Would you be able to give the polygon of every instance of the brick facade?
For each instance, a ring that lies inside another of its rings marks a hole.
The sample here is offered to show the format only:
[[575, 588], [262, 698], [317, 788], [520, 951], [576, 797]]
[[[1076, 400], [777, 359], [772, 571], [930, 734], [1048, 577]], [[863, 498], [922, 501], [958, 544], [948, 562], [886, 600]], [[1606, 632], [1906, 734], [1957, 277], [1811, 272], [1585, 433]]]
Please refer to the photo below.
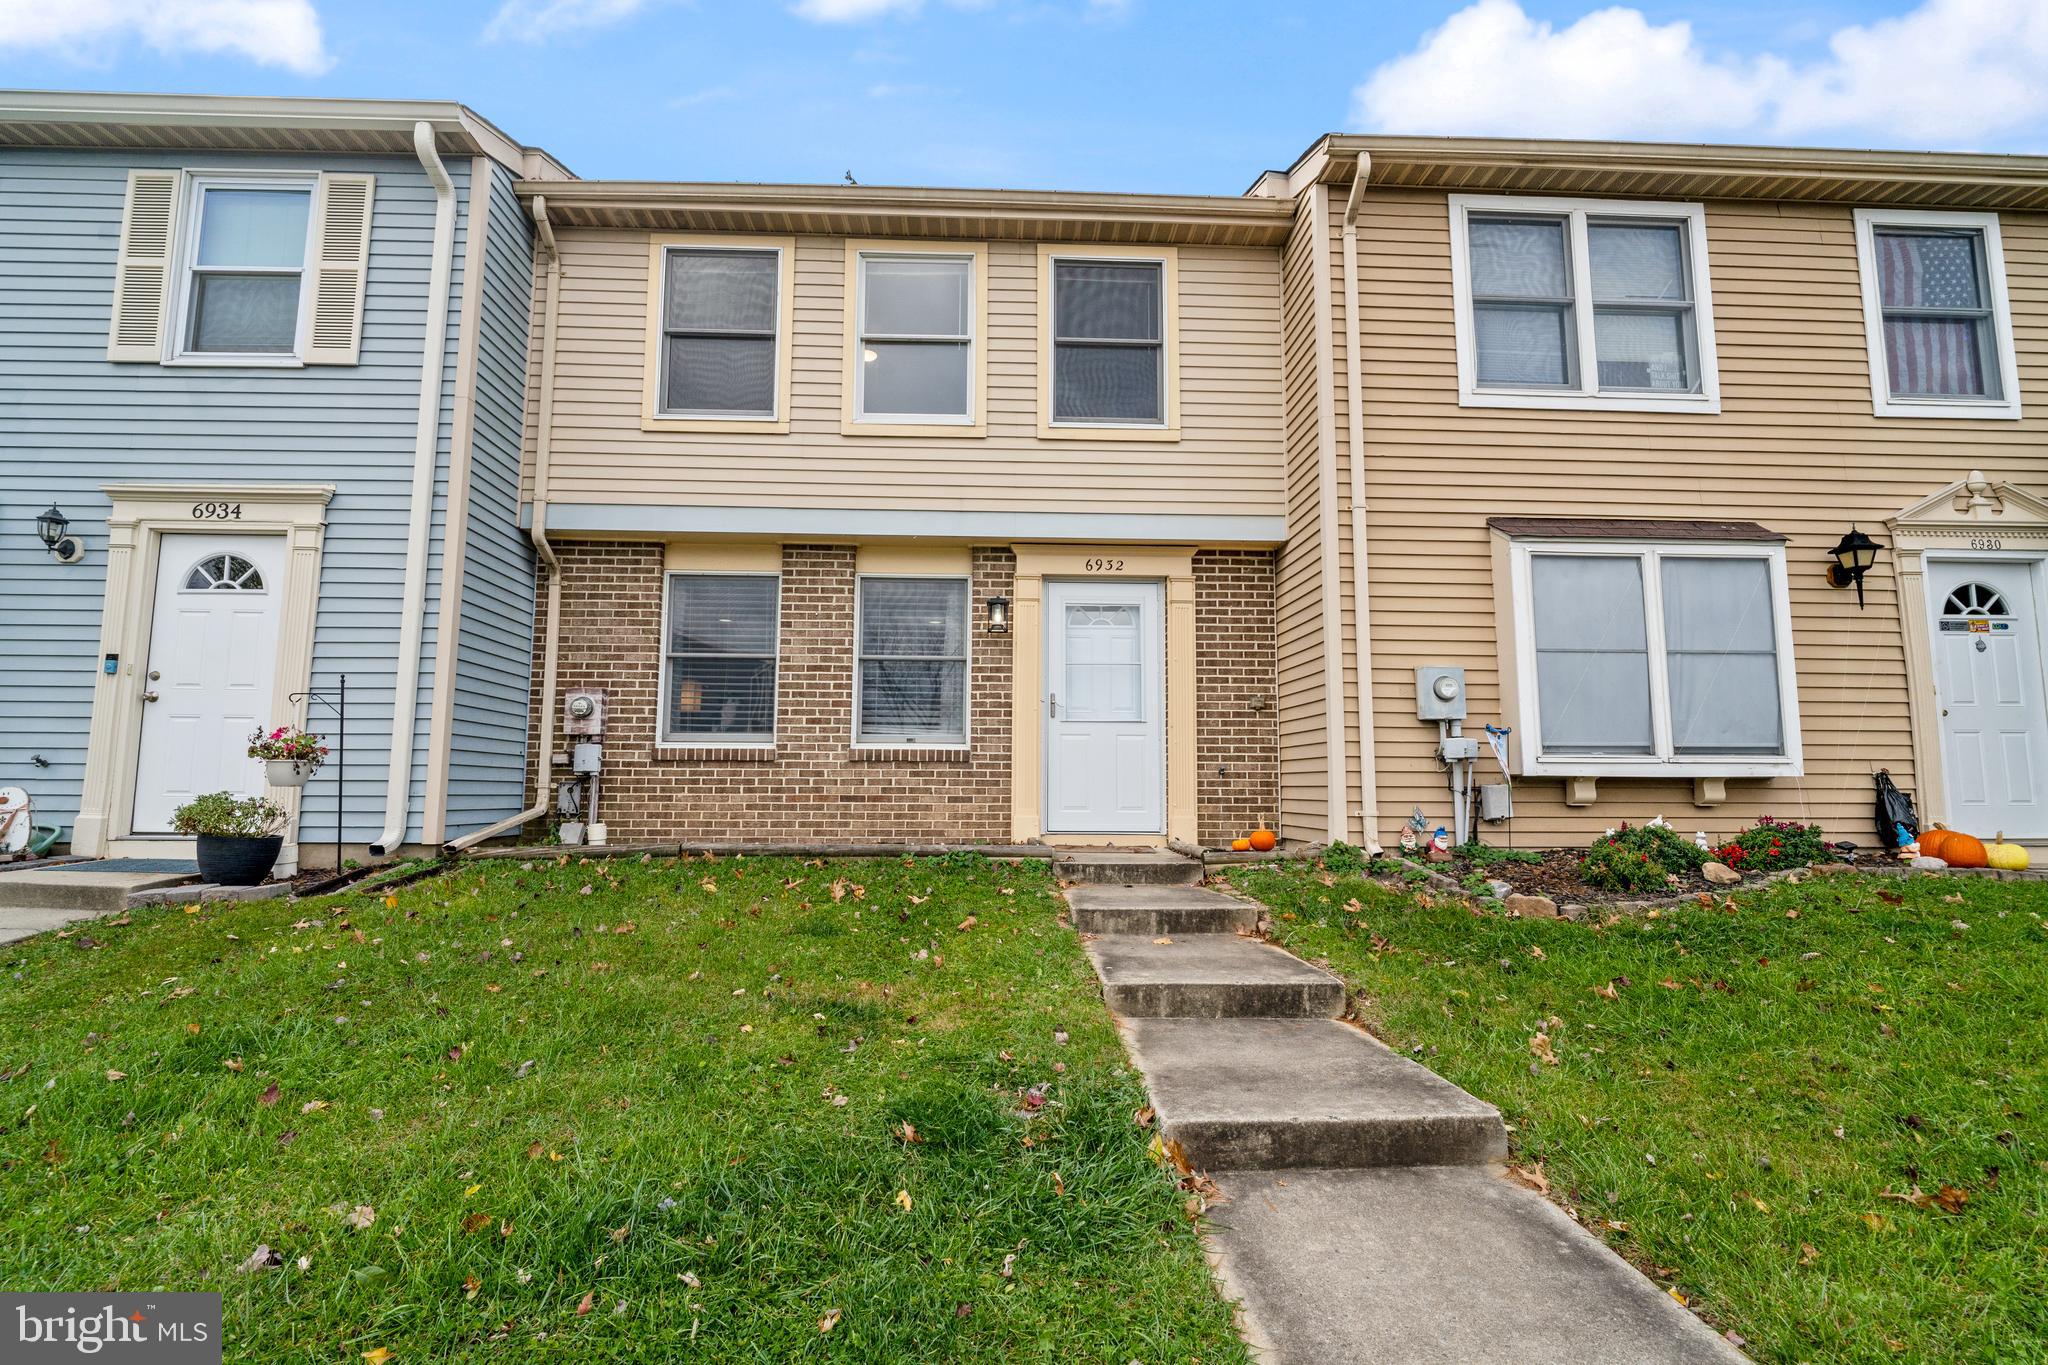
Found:
[[[785, 545], [782, 550], [776, 741], [773, 749], [680, 750], [658, 748], [664, 552], [660, 543], [571, 542], [558, 544], [563, 576], [557, 688], [600, 687], [607, 691], [607, 731], [599, 813], [613, 842], [651, 840], [1009, 841], [1010, 833], [1011, 638], [985, 632], [987, 598], [1012, 594], [1016, 558], [1007, 547], [976, 547], [971, 554], [970, 746], [965, 753], [853, 749], [853, 641], [856, 549], [847, 545]], [[1277, 779], [1273, 648], [1274, 556], [1264, 551], [1203, 551], [1196, 556], [1199, 829], [1204, 842], [1225, 842], [1273, 815]], [[538, 714], [532, 718], [530, 752], [538, 754]]]
[[1197, 717], [1197, 798], [1199, 839], [1206, 846], [1227, 846], [1232, 838], [1246, 835], [1263, 820], [1279, 828], [1275, 637], [1276, 554], [1262, 550], [1203, 550], [1194, 557], [1195, 583]]

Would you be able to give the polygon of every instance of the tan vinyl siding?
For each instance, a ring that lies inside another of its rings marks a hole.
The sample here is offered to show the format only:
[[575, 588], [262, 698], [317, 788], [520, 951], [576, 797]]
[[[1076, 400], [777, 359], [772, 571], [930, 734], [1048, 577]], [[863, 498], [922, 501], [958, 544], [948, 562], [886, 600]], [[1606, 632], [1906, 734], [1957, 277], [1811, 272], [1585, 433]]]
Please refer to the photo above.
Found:
[[[1690, 782], [1603, 779], [1594, 807], [1566, 808], [1559, 780], [1518, 783], [1514, 827], [1483, 830], [1489, 842], [1581, 845], [1614, 823], [1662, 814], [1682, 829], [1727, 833], [1761, 815], [1819, 820], [1834, 837], [1873, 841], [1871, 772], [1885, 766], [1908, 791], [1915, 786], [1900, 610], [1885, 518], [1974, 468], [2039, 489], [2048, 479], [2048, 215], [2006, 213], [2001, 220], [2026, 414], [2021, 423], [1873, 418], [1851, 210], [1845, 206], [1709, 201], [1707, 227], [1723, 408], [1719, 416], [1458, 408], [1446, 197], [1439, 193], [1393, 191], [1368, 194], [1359, 230], [1376, 726], [1383, 838], [1392, 838], [1411, 805], [1448, 824], [1448, 786], [1432, 754], [1436, 729], [1414, 719], [1412, 667], [1425, 662], [1467, 667], [1474, 725], [1501, 715], [1494, 621], [1496, 593], [1485, 518], [1510, 514], [1752, 519], [1786, 535], [1805, 765], [1802, 779], [1731, 781], [1726, 805], [1696, 809]], [[1888, 544], [1868, 582], [1868, 609], [1823, 582], [1828, 550], [1854, 519]]]
[[[703, 506], [1254, 515], [1277, 516], [1285, 510], [1279, 252], [1268, 248], [1179, 247], [1182, 439], [1175, 442], [1037, 438], [1037, 252], [1030, 241], [989, 243], [987, 437], [845, 435], [841, 433], [846, 253], [842, 237], [798, 237], [789, 434], [646, 432], [641, 425], [649, 240], [646, 232], [564, 229], [550, 500], [561, 502]], [[532, 495], [530, 422], [526, 496]]]
[[1327, 772], [1319, 555], [1317, 386], [1319, 369], [1314, 262], [1317, 216], [1313, 192], [1303, 197], [1284, 260], [1283, 326], [1287, 415], [1285, 487], [1288, 539], [1280, 554], [1277, 582], [1276, 645], [1277, 715], [1279, 738], [1281, 833], [1288, 839], [1319, 842], [1327, 837]]

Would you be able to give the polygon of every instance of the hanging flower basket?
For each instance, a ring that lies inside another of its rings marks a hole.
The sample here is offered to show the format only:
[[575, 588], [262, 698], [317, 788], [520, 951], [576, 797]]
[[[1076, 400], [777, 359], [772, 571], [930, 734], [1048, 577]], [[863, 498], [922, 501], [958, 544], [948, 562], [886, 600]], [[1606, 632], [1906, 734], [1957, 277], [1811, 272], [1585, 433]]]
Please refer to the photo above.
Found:
[[328, 751], [320, 736], [286, 724], [267, 732], [259, 731], [252, 734], [247, 751], [249, 757], [260, 759], [266, 762], [266, 779], [271, 787], [302, 787], [323, 764]]

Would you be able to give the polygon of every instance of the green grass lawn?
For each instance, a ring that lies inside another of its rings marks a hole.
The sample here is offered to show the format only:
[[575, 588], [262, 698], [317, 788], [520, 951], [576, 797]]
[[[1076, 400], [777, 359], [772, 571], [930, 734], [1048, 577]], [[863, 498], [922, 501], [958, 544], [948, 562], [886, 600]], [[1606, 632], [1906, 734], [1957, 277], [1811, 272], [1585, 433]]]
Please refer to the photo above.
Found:
[[[955, 857], [821, 865], [782, 860], [486, 862], [391, 893], [146, 912], [0, 948], [0, 1283], [14, 1288], [221, 1290], [229, 1360], [397, 1360], [1245, 1360], [1173, 1181], [1154, 1164], [1133, 1113], [1145, 1104], [1045, 870]], [[260, 1243], [282, 1263], [241, 1271]]]
[[1612, 1245], [1765, 1361], [2048, 1360], [2048, 889], [2037, 883], [1829, 876], [1716, 902], [1602, 925], [1501, 918], [1345, 876], [1326, 881], [1302, 865], [1233, 872], [1235, 885], [1273, 907], [1278, 940], [1342, 973], [1363, 995], [1359, 1013], [1380, 1037], [1502, 1109], [1520, 1162]]

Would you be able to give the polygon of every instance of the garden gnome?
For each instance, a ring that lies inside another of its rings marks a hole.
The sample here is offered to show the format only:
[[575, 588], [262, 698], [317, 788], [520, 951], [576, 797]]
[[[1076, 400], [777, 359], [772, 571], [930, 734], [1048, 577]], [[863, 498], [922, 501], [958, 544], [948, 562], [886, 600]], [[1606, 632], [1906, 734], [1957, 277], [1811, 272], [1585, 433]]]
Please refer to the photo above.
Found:
[[1434, 833], [1430, 841], [1427, 854], [1429, 861], [1440, 863], [1451, 861], [1451, 848], [1450, 837], [1445, 827], [1439, 826]]

